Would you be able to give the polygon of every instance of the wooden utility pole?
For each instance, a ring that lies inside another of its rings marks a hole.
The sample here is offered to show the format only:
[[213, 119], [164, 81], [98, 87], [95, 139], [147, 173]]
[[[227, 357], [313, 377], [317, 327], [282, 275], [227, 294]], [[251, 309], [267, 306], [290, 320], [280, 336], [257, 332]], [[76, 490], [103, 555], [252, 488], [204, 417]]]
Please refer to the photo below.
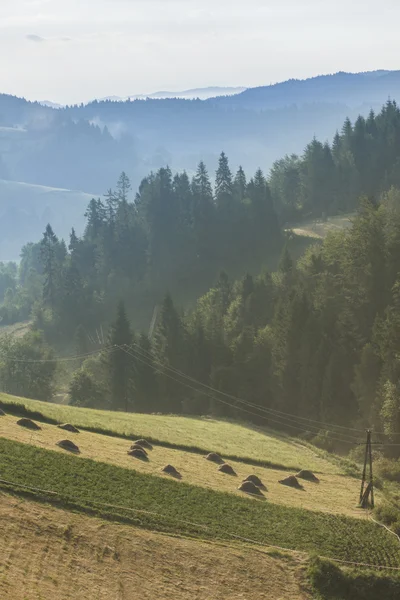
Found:
[[[372, 454], [372, 444], [371, 439], [372, 435], [371, 430], [367, 430], [367, 436], [365, 452], [364, 464], [359, 503], [362, 508], [366, 508], [370, 507], [374, 508], [374, 494], [373, 477]], [[369, 473], [367, 477], [367, 474], [368, 466], [369, 468]]]

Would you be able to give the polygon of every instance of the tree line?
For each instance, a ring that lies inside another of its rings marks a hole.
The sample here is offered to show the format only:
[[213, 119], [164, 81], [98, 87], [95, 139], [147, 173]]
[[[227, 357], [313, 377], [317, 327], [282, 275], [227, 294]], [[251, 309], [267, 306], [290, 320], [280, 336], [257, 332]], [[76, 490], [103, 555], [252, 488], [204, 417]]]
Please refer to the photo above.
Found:
[[68, 245], [48, 225], [40, 242], [26, 245], [22, 251], [19, 275], [21, 286], [5, 295], [1, 314], [5, 323], [14, 321], [16, 317], [27, 318], [26, 293], [30, 298], [34, 313], [40, 319], [51, 342], [71, 343], [76, 328], [83, 323], [90, 330], [102, 323], [110, 323], [109, 315], [120, 297], [124, 298], [137, 328], [149, 322], [154, 308], [168, 288], [185, 305], [192, 302], [215, 281], [221, 268], [239, 274], [250, 266], [258, 270], [269, 255], [279, 255], [282, 244], [282, 234], [266, 178], [260, 168], [249, 181], [241, 167], [233, 176], [226, 155], [221, 153], [213, 187], [204, 163], [200, 163], [192, 179], [184, 172], [173, 175], [169, 168], [163, 168], [144, 179], [134, 198], [128, 176], [122, 172], [115, 190], [109, 190], [104, 197], [91, 200], [86, 211], [86, 229], [81, 238], [72, 230]]
[[[399, 292], [400, 194], [395, 186], [400, 175], [400, 112], [394, 102], [387, 102], [380, 114], [358, 119], [354, 126], [347, 120], [331, 146], [313, 139], [302, 157], [287, 157], [275, 165], [267, 180], [260, 169], [249, 181], [241, 167], [233, 176], [226, 155], [222, 152], [213, 185], [203, 162], [191, 179], [186, 173], [174, 174], [166, 167], [145, 178], [133, 200], [129, 179], [123, 172], [114, 191], [91, 201], [86, 212], [87, 226], [81, 238], [72, 230], [68, 246], [48, 225], [41, 241], [24, 247], [16, 285], [6, 288], [1, 312], [4, 321], [11, 310], [31, 311], [36, 332], [42, 332], [44, 354], [48, 345], [74, 352], [78, 358], [70, 388], [72, 403], [123, 410], [207, 414], [244, 418], [293, 430], [294, 424], [278, 414], [297, 416], [320, 423], [380, 427], [393, 443], [400, 432], [398, 394], [400, 375], [398, 363]], [[334, 214], [340, 211], [357, 211], [351, 230], [329, 235], [325, 242], [313, 244], [297, 262], [290, 252], [292, 236], [284, 225], [294, 219]], [[147, 333], [155, 305], [159, 305], [154, 332]], [[278, 267], [267, 269], [269, 257], [282, 254]], [[2, 267], [2, 280], [15, 276], [15, 269]], [[100, 350], [98, 355], [83, 359], [91, 350]], [[318, 435], [317, 427], [299, 428]], [[109, 324], [119, 299], [117, 317]], [[7, 351], [2, 350], [3, 364], [7, 364]]]
[[400, 191], [392, 187], [377, 203], [363, 198], [351, 229], [330, 234], [322, 244], [313, 244], [296, 264], [285, 247], [278, 271], [232, 281], [222, 272], [216, 285], [198, 300], [193, 310], [182, 313], [167, 293], [162, 304], [157, 325], [151, 338], [144, 334], [137, 336], [132, 330], [122, 302], [119, 306], [106, 348], [98, 358], [89, 358], [75, 374], [71, 384], [71, 399], [75, 404], [144, 412], [180, 413], [238, 418], [300, 434], [306, 434], [328, 448], [354, 444], [354, 435], [336, 428], [354, 427], [361, 431], [368, 426], [384, 432], [389, 454], [399, 455], [400, 411]]
[[[1, 314], [4, 323], [28, 317], [33, 305], [52, 308], [55, 331], [64, 329], [61, 337], [73, 332], [80, 323], [97, 324], [107, 321], [119, 298], [124, 298], [135, 327], [142, 327], [150, 322], [154, 308], [168, 289], [180, 305], [189, 306], [215, 282], [221, 269], [234, 279], [248, 272], [256, 275], [262, 267], [275, 268], [284, 242], [282, 230], [307, 218], [324, 218], [335, 214], [355, 212], [360, 196], [377, 197], [392, 186], [400, 186], [400, 112], [395, 102], [389, 100], [379, 114], [370, 113], [368, 118], [359, 117], [353, 125], [347, 119], [331, 145], [312, 140], [301, 157], [287, 156], [275, 163], [267, 178], [260, 169], [249, 180], [241, 167], [233, 175], [225, 153], [221, 154], [213, 182], [202, 161], [193, 177], [184, 172], [173, 175], [169, 168], [163, 168], [145, 178], [134, 197], [127, 174], [122, 174], [115, 190], [108, 190], [105, 197], [91, 200], [86, 212], [86, 230], [80, 238], [72, 231], [68, 245], [48, 226], [41, 242], [26, 245], [22, 250], [19, 286], [11, 285], [0, 294], [3, 299]], [[41, 295], [43, 276], [46, 281], [45, 294]]]
[[269, 178], [269, 183], [275, 206], [281, 221], [291, 223], [299, 218], [312, 217], [321, 217], [356, 211], [360, 196], [377, 197], [392, 186], [400, 186], [400, 112], [396, 102], [388, 100], [378, 115], [371, 110], [367, 118], [359, 116], [353, 125], [347, 117], [340, 132], [336, 132], [332, 143], [323, 143], [314, 138], [306, 147], [304, 154], [300, 157], [296, 155], [286, 156], [274, 163]]

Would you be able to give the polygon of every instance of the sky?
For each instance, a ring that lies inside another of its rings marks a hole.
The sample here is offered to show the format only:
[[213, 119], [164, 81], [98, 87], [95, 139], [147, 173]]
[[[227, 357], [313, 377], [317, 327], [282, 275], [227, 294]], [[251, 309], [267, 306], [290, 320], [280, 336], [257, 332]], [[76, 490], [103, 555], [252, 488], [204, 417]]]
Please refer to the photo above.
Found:
[[191, 0], [0, 0], [0, 91], [32, 99], [74, 103], [107, 96], [125, 96], [162, 90], [175, 91], [208, 86], [250, 86], [266, 85], [291, 78], [302, 78], [341, 71], [357, 72], [378, 69], [400, 69], [398, 46], [398, 25], [400, 18], [400, 0], [334, 0]]

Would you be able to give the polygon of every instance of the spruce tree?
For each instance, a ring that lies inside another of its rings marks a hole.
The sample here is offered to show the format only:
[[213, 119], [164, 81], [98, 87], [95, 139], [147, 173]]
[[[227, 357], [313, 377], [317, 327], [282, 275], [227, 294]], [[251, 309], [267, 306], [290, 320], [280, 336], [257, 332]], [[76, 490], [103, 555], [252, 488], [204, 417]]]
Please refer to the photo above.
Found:
[[123, 171], [120, 176], [117, 183], [117, 197], [119, 201], [123, 202], [127, 202], [128, 200], [129, 193], [132, 187], [130, 180], [126, 173]]
[[216, 234], [215, 223], [215, 208], [211, 183], [209, 177], [207, 170], [203, 162], [200, 162], [191, 184], [193, 197], [193, 231], [196, 261], [202, 270], [206, 270], [210, 267], [209, 263], [215, 255]]
[[110, 405], [113, 410], [122, 410], [126, 412], [133, 409], [133, 395], [132, 391], [133, 369], [133, 360], [129, 353], [133, 338], [129, 321], [126, 312], [124, 302], [120, 301], [118, 306], [116, 318], [110, 329], [109, 338], [110, 351], [105, 356], [105, 360], [107, 371], [109, 385], [110, 399]]
[[[159, 321], [155, 337], [155, 345], [156, 351], [159, 361], [169, 367], [185, 372], [187, 371], [187, 334], [180, 316], [173, 303], [171, 296], [167, 294], [164, 299], [160, 312]], [[161, 394], [165, 412], [171, 412], [179, 414], [182, 410], [182, 402], [185, 392], [185, 387], [179, 382], [182, 380], [179, 375], [171, 377], [168, 371], [163, 372], [161, 368], [160, 380]]]
[[58, 269], [56, 251], [58, 243], [58, 239], [52, 229], [50, 224], [48, 224], [44, 233], [41, 245], [41, 259], [43, 267], [44, 280], [43, 293], [44, 302], [50, 306], [54, 311], [56, 298], [59, 272]]
[[279, 269], [282, 273], [287, 274], [291, 273], [293, 270], [293, 261], [290, 254], [287, 243], [286, 245], [285, 243], [281, 256], [279, 263]]
[[149, 413], [159, 410], [163, 408], [159, 403], [158, 390], [159, 377], [158, 373], [159, 369], [156, 364], [153, 350], [151, 342], [146, 334], [141, 334], [137, 342], [134, 347], [134, 354], [136, 354], [135, 364], [134, 383], [135, 410], [138, 412]]
[[232, 195], [233, 188], [231, 171], [230, 171], [228, 159], [224, 152], [222, 152], [219, 159], [219, 163], [218, 168], [216, 172], [215, 193], [216, 200], [218, 205], [222, 206], [230, 202]]
[[236, 174], [233, 185], [234, 194], [238, 201], [243, 202], [244, 198], [245, 199], [247, 187], [246, 175], [241, 165], [239, 168]]

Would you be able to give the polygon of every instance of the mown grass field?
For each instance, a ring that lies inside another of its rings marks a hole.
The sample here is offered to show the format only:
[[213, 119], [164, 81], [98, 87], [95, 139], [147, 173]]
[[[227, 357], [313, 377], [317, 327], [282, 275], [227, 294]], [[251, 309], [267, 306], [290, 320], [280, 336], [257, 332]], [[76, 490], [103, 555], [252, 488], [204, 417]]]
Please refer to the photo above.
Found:
[[88, 600], [130, 600], [134, 598], [161, 600], [191, 600], [195, 598], [199, 600], [242, 600], [250, 595], [253, 600], [305, 600], [311, 597], [302, 590], [302, 560], [296, 557], [270, 556], [265, 552], [233, 543], [216, 543], [172, 537], [63, 510], [0, 493], [0, 517], [2, 534], [0, 538], [0, 598], [8, 600], [65, 600], [81, 598]]
[[351, 214], [347, 215], [343, 215], [328, 217], [326, 221], [316, 220], [301, 223], [296, 226], [292, 230], [297, 236], [318, 239], [324, 239], [329, 233], [343, 230], [351, 227], [351, 220], [354, 215]]
[[45, 417], [59, 423], [69, 422], [77, 426], [95, 431], [112, 433], [131, 438], [144, 438], [184, 449], [196, 449], [205, 452], [217, 452], [229, 458], [247, 459], [294, 470], [305, 468], [318, 472], [336, 474], [345, 473], [342, 463], [326, 453], [303, 444], [299, 441], [267, 429], [263, 430], [249, 426], [206, 418], [194, 418], [175, 416], [122, 413], [79, 408], [37, 401], [0, 394], [0, 404], [5, 410], [38, 412]]
[[26, 321], [22, 322], [19, 322], [12, 325], [0, 326], [0, 337], [7, 335], [11, 335], [18, 338], [23, 337], [29, 330], [31, 325], [31, 321]]
[[[268, 501], [279, 504], [352, 516], [359, 518], [366, 518], [366, 512], [358, 507], [359, 480], [331, 473], [321, 473], [319, 484], [303, 481], [304, 490], [296, 490], [279, 484], [279, 481], [290, 475], [287, 471], [248, 465], [238, 461], [228, 461], [237, 473], [237, 477], [220, 473], [215, 464], [205, 460], [203, 454], [156, 446], [149, 453], [149, 461], [145, 462], [128, 456], [127, 451], [132, 443], [127, 440], [84, 431], [77, 434], [65, 432], [52, 425], [42, 423], [40, 431], [31, 431], [17, 425], [17, 416], [2, 416], [0, 420], [0, 436], [16, 441], [34, 445], [38, 447], [65, 453], [56, 443], [62, 439], [68, 438], [78, 445], [81, 453], [77, 458], [87, 458], [162, 477], [169, 477], [160, 471], [167, 464], [173, 464], [181, 474], [183, 482], [216, 490], [242, 495], [237, 489], [241, 481], [251, 474], [257, 474], [267, 487], [266, 496]], [[304, 461], [308, 461], [308, 454], [304, 453]], [[303, 467], [308, 469], [308, 462], [304, 462]], [[376, 499], [379, 501], [379, 492]]]
[[281, 506], [265, 501], [255, 502], [229, 494], [156, 477], [120, 467], [83, 458], [79, 460], [73, 457], [0, 438], [0, 469], [1, 479], [13, 482], [12, 488], [22, 494], [24, 488], [19, 489], [17, 484], [48, 490], [34, 492], [40, 499], [50, 501], [49, 491], [56, 493], [52, 501], [62, 507], [99, 514], [115, 519], [128, 521], [143, 528], [206, 539], [229, 540], [234, 536], [265, 545], [275, 545], [307, 553], [316, 552], [323, 556], [384, 566], [400, 567], [400, 548], [397, 539], [385, 530], [369, 521]]

